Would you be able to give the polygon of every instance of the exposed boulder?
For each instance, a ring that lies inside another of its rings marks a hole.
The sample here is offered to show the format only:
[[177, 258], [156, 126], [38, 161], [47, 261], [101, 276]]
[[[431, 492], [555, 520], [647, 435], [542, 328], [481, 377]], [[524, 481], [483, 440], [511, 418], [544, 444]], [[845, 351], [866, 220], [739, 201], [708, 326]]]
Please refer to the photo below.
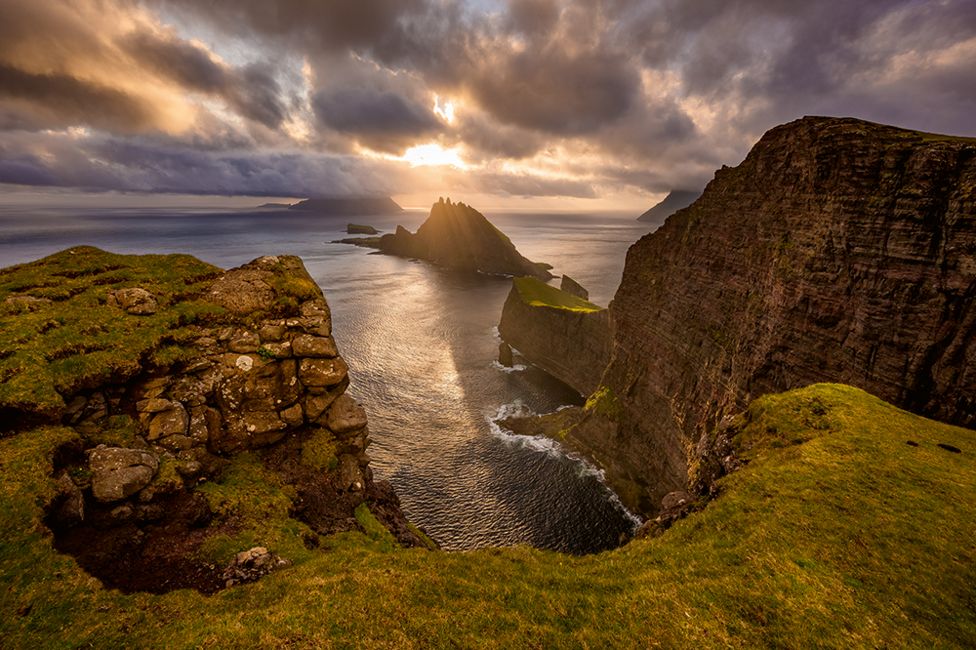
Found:
[[132, 449], [100, 445], [88, 453], [88, 464], [91, 475], [93, 497], [103, 503], [122, 500], [134, 494], [148, 485], [160, 467], [158, 457], [150, 451], [139, 449]]
[[158, 304], [154, 295], [145, 289], [134, 287], [115, 290], [110, 292], [108, 298], [109, 305], [118, 307], [130, 314], [137, 315], [148, 315], [155, 314], [158, 310]]
[[338, 397], [329, 408], [327, 423], [330, 430], [339, 436], [365, 427], [367, 422], [365, 409], [361, 405], [348, 395], [344, 394]]
[[254, 547], [248, 550], [237, 553], [233, 561], [224, 570], [222, 576], [227, 587], [255, 581], [273, 571], [288, 566], [290, 562], [271, 552], [266, 547]]

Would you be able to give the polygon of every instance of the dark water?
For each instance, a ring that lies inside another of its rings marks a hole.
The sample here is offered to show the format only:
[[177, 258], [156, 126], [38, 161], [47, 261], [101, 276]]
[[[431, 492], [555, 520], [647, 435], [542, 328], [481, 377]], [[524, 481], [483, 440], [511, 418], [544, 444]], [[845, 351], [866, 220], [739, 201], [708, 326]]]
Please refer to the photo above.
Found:
[[[391, 480], [407, 514], [446, 549], [522, 544], [577, 553], [601, 550], [615, 545], [621, 533], [632, 529], [634, 522], [591, 465], [567, 455], [553, 441], [509, 435], [490, 422], [501, 413], [548, 412], [581, 399], [570, 390], [532, 367], [506, 372], [494, 363], [498, 342], [495, 326], [511, 282], [503, 278], [457, 275], [422, 263], [368, 253], [366, 249], [327, 243], [341, 236], [347, 219], [280, 213], [226, 213], [168, 209], [75, 211], [0, 208], [0, 266], [28, 261], [71, 246], [89, 244], [120, 253], [185, 252], [226, 268], [269, 254], [298, 254], [324, 291], [332, 309], [337, 342], [352, 371], [351, 393], [368, 407], [373, 444], [370, 449], [375, 476]], [[528, 258], [553, 264], [555, 273], [568, 273], [590, 289], [593, 301], [606, 305], [618, 284], [627, 247], [651, 228], [626, 216], [488, 214]], [[399, 222], [413, 230], [427, 214], [412, 212], [395, 216], [352, 219], [389, 231]]]

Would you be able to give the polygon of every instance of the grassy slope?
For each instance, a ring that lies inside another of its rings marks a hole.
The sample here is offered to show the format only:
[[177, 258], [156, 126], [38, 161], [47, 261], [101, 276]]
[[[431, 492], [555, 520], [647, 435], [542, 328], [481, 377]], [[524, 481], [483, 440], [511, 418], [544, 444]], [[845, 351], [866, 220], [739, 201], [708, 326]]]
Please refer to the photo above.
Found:
[[[219, 311], [218, 307], [195, 299], [221, 270], [187, 255], [117, 255], [89, 247], [79, 247], [62, 251], [38, 261], [0, 270], [0, 408], [7, 407], [23, 412], [54, 413], [63, 405], [62, 396], [133, 375], [147, 362], [165, 365], [193, 352], [182, 345], [190, 333], [182, 327]], [[156, 295], [160, 304], [157, 314], [136, 317], [106, 304], [110, 290], [124, 287], [143, 287]], [[24, 311], [2, 303], [11, 296], [29, 296], [51, 301], [34, 305], [32, 311]]]
[[[976, 633], [976, 433], [912, 416], [851, 387], [819, 385], [755, 401], [736, 440], [750, 464], [723, 481], [723, 495], [658, 538], [636, 541], [616, 551], [580, 558], [523, 548], [457, 553], [395, 550], [377, 527], [366, 525], [370, 537], [351, 533], [327, 539], [325, 549], [306, 551], [279, 512], [265, 519], [272, 546], [296, 564], [259, 582], [206, 597], [193, 592], [125, 596], [107, 590], [49, 547], [38, 508], [50, 493], [47, 453], [72, 433], [56, 427], [0, 440], [0, 527], [0, 643], [1, 647], [156, 646], [174, 647], [319, 646], [365, 644], [370, 646], [709, 647], [772, 645], [788, 647], [973, 647]], [[260, 471], [241, 471], [211, 490], [256, 512], [280, 499], [280, 486], [262, 485]], [[940, 441], [964, 451], [954, 455], [935, 446]], [[357, 513], [368, 525], [369, 512]]]
[[548, 307], [583, 313], [602, 311], [601, 307], [567, 292], [561, 290], [532, 277], [520, 277], [513, 280], [523, 302], [530, 306], [537, 307]]

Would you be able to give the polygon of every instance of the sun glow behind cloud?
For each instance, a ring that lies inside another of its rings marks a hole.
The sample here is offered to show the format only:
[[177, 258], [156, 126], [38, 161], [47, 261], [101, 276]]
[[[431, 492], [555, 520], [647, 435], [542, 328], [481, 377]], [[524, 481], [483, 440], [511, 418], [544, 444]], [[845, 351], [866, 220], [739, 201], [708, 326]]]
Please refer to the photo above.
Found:
[[408, 148], [398, 159], [407, 162], [411, 167], [432, 166], [448, 166], [463, 170], [469, 167], [462, 159], [457, 148], [446, 148], [436, 143], [428, 143]]

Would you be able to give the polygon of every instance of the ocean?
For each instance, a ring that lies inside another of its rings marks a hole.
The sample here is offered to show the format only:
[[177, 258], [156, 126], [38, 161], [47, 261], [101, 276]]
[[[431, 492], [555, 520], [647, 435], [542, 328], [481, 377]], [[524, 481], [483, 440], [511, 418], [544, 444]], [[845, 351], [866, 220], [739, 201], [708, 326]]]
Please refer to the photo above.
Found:
[[[263, 255], [298, 254], [323, 290], [332, 310], [335, 338], [351, 369], [350, 393], [367, 407], [372, 443], [369, 452], [375, 477], [391, 481], [408, 517], [448, 551], [521, 544], [572, 553], [591, 553], [614, 547], [638, 522], [605, 484], [600, 471], [550, 440], [511, 435], [493, 424], [498, 416], [516, 413], [547, 413], [582, 400], [572, 390], [525, 363], [508, 370], [495, 363], [499, 341], [496, 326], [512, 281], [505, 278], [454, 273], [420, 262], [375, 254], [363, 248], [329, 242], [345, 236], [346, 222], [368, 223], [388, 233], [399, 223], [413, 230], [426, 218], [426, 210], [379, 217], [325, 217], [288, 211], [175, 208], [123, 209], [0, 207], [0, 267], [25, 262], [82, 243], [121, 253], [188, 253], [227, 269]], [[655, 226], [634, 221], [634, 215], [543, 214], [489, 213], [485, 215], [510, 237], [525, 257], [554, 265], [554, 274], [568, 274], [589, 289], [592, 301], [606, 306], [619, 283], [627, 247]]]

